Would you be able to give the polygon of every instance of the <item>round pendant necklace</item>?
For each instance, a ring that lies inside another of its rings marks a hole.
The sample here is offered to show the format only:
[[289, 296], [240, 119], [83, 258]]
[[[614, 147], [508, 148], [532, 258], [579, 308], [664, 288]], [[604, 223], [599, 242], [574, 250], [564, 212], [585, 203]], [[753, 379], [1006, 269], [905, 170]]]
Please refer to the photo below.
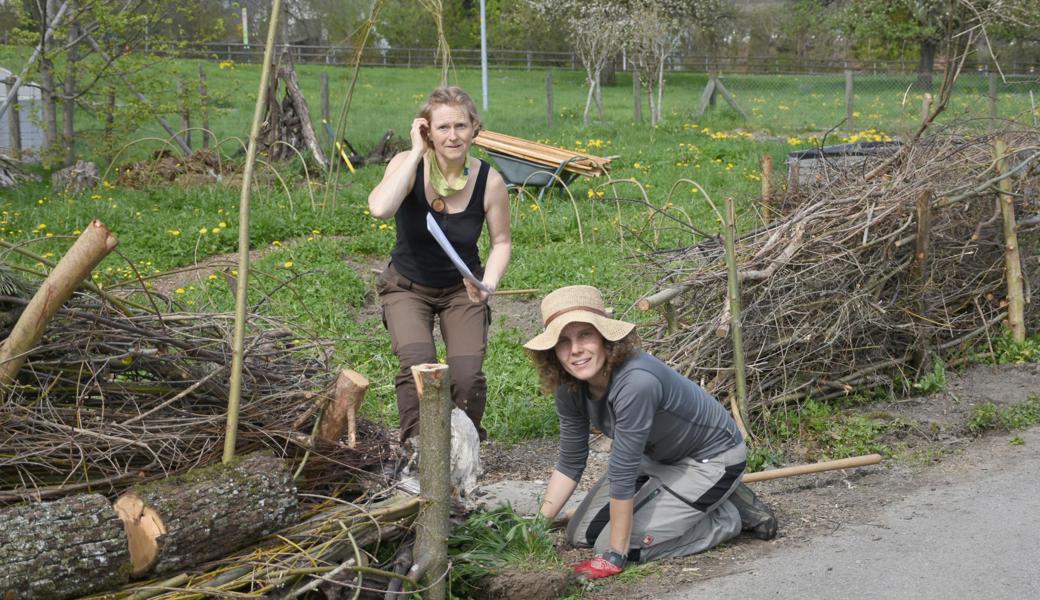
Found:
[[437, 197], [431, 201], [431, 207], [435, 212], [442, 213], [446, 210], [446, 202], [441, 197]]

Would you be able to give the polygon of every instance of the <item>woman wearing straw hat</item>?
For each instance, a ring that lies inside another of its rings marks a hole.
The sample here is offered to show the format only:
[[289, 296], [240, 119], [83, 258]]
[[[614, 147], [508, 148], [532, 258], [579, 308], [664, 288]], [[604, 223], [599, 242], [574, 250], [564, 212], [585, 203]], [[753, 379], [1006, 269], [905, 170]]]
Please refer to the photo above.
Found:
[[613, 440], [607, 473], [595, 483], [568, 522], [567, 537], [571, 545], [595, 548], [595, 558], [575, 566], [576, 573], [587, 578], [600, 578], [620, 573], [628, 560], [640, 562], [697, 553], [734, 537], [744, 529], [765, 540], [776, 535], [776, 521], [771, 511], [739, 480], [746, 466], [746, 447], [735, 422], [719, 402], [702, 388], [641, 349], [633, 324], [608, 318], [599, 290], [590, 286], [568, 286], [547, 294], [540, 307], [545, 330], [525, 344], [547, 391], [554, 390], [560, 426], [560, 457], [548, 484], [540, 512], [545, 518], [554, 519], [576, 488], [587, 463], [590, 427], [594, 427]]
[[[392, 158], [380, 183], [371, 191], [368, 202], [371, 215], [380, 219], [396, 219], [396, 241], [389, 264], [379, 277], [377, 288], [393, 349], [400, 362], [396, 385], [402, 443], [419, 433], [419, 404], [411, 366], [437, 361], [433, 330], [435, 317], [439, 318], [450, 370], [453, 402], [467, 413], [483, 440], [487, 434], [480, 426], [486, 403], [486, 379], [482, 369], [490, 320], [488, 297], [496, 288], [510, 260], [511, 244], [508, 194], [504, 180], [488, 163], [469, 156], [469, 150], [482, 125], [471, 97], [458, 87], [441, 87], [432, 91], [410, 127], [411, 149]], [[479, 284], [464, 277], [427, 228], [430, 215], [473, 276], [480, 277]], [[490, 244], [485, 266], [481, 266], [477, 243], [486, 224]]]

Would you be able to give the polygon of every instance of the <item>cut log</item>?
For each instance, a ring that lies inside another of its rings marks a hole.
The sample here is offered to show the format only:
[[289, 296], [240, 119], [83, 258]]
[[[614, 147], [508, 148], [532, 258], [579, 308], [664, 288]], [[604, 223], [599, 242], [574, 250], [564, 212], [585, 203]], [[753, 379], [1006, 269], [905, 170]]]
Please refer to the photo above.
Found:
[[316, 437], [325, 442], [336, 443], [342, 435], [345, 428], [348, 432], [348, 444], [350, 448], [356, 448], [357, 426], [357, 411], [369, 386], [369, 381], [361, 374], [349, 369], [344, 369], [338, 377], [335, 386], [335, 395], [326, 405], [321, 420]]
[[115, 510], [126, 526], [133, 577], [177, 571], [222, 556], [252, 543], [296, 521], [298, 514], [298, 501], [290, 470], [282, 460], [264, 453], [256, 453], [227, 465], [216, 465], [194, 470], [184, 476], [133, 489], [120, 497], [115, 504]]
[[53, 502], [16, 505], [0, 512], [0, 597], [26, 599], [57, 599], [75, 597], [118, 587], [129, 581], [130, 560], [124, 528], [108, 500], [100, 494], [84, 494], [69, 497]]

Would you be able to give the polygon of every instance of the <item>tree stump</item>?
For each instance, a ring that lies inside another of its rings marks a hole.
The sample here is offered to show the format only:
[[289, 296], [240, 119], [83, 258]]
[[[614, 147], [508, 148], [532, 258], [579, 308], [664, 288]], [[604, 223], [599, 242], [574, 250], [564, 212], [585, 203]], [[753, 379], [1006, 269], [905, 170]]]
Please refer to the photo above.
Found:
[[216, 465], [191, 471], [183, 476], [136, 488], [122, 495], [115, 503], [114, 509], [126, 526], [133, 577], [177, 571], [225, 555], [250, 544], [296, 521], [298, 514], [298, 501], [290, 470], [282, 460], [263, 452], [246, 456], [228, 465]]
[[56, 172], [51, 175], [52, 188], [56, 191], [62, 191], [70, 193], [78, 193], [95, 188], [99, 180], [99, 171], [96, 163], [79, 160], [73, 165]]
[[318, 427], [317, 438], [327, 443], [337, 443], [345, 428], [348, 432], [348, 444], [350, 448], [356, 448], [357, 428], [357, 412], [363, 400], [369, 385], [369, 380], [356, 371], [349, 369], [343, 369], [339, 375], [335, 384], [334, 397], [326, 404]]
[[100, 494], [85, 494], [69, 497], [53, 502], [16, 505], [0, 512], [0, 597], [26, 599], [55, 599], [75, 597], [118, 587], [129, 581], [130, 559], [124, 527], [108, 500]]

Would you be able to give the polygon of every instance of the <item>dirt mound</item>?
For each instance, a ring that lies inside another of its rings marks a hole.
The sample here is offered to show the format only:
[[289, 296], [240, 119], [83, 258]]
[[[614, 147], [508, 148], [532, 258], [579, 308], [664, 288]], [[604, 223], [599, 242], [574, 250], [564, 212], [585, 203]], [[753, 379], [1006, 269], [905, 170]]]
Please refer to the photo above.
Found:
[[157, 150], [150, 159], [127, 164], [118, 168], [116, 183], [121, 186], [137, 188], [170, 182], [174, 182], [185, 185], [195, 185], [222, 182], [226, 176], [237, 172], [239, 166], [222, 160], [219, 154], [210, 150], [198, 150], [186, 157], [174, 154], [171, 150]]

